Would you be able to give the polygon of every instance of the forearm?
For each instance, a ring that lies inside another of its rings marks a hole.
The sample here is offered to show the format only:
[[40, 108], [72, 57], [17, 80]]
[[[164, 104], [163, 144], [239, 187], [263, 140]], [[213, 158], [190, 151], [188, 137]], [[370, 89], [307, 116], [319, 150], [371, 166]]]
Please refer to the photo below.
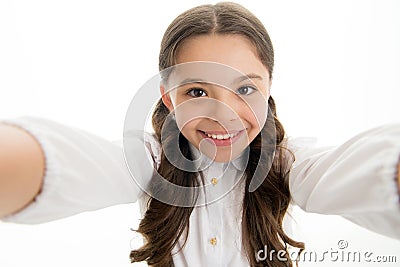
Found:
[[40, 190], [44, 174], [44, 156], [40, 146], [34, 137], [25, 131], [19, 128], [2, 123], [0, 123], [0, 218], [6, 215], [11, 214], [23, 208], [31, 202]]
[[339, 215], [365, 228], [393, 238], [400, 238], [398, 228], [400, 224], [399, 203], [399, 192], [397, 188], [400, 168], [399, 164], [400, 124], [390, 124], [379, 126], [360, 133], [339, 146], [322, 152], [311, 146], [304, 148], [294, 148], [296, 160], [292, 167], [289, 182], [293, 200], [299, 206], [309, 212], [334, 215]]

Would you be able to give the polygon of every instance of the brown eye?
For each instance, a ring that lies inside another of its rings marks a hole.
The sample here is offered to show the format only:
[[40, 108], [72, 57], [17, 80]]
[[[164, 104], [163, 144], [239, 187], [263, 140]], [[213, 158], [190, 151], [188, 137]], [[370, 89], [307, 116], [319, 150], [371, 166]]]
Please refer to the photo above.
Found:
[[190, 89], [187, 93], [189, 95], [193, 97], [199, 97], [206, 96], [206, 92], [203, 89], [199, 88], [192, 88], [194, 89]]
[[237, 89], [237, 94], [242, 95], [249, 95], [255, 92], [257, 90], [254, 87], [250, 86], [244, 86]]

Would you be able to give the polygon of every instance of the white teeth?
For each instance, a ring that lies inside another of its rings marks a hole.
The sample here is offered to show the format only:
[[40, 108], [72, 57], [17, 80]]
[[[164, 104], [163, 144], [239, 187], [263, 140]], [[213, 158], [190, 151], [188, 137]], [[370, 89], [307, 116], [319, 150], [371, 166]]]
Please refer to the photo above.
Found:
[[225, 134], [224, 135], [218, 134], [210, 134], [206, 133], [207, 136], [211, 138], [220, 140], [232, 138], [238, 134], [240, 132], [235, 132], [237, 133]]
[[229, 134], [230, 136], [230, 138], [232, 138], [238, 134], [240, 132], [235, 132], [237, 133]]

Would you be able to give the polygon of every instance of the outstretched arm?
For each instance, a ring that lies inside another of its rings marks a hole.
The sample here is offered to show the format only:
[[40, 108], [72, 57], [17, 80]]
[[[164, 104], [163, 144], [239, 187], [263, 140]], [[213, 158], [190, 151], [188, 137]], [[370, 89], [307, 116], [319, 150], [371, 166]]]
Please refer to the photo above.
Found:
[[44, 171], [45, 165], [43, 152], [35, 138], [21, 128], [1, 123], [0, 124], [0, 217], [8, 215], [22, 209], [30, 203], [39, 192], [43, 181]]
[[400, 150], [400, 124], [392, 124], [390, 125], [383, 125], [358, 134], [338, 147], [322, 148], [301, 145], [293, 148], [296, 158], [290, 174], [290, 188], [294, 202], [306, 211], [325, 214], [339, 215], [370, 230], [395, 238], [400, 239], [400, 198], [399, 194], [400, 180], [399, 176], [400, 170], [399, 160]]
[[[43, 118], [27, 116], [3, 121], [10, 124], [4, 128], [0, 137], [0, 208], [0, 221], [27, 224], [42, 223], [74, 215], [82, 212], [95, 210], [118, 204], [135, 202], [143, 193], [132, 178], [125, 164], [123, 149], [118, 145], [86, 131]], [[149, 179], [153, 173], [153, 168], [144, 168], [147, 159], [146, 155], [139, 154], [137, 161], [140, 178]], [[138, 137], [135, 144], [143, 146], [142, 140]], [[22, 130], [11, 125], [19, 126]], [[3, 151], [3, 146], [7, 148]]]

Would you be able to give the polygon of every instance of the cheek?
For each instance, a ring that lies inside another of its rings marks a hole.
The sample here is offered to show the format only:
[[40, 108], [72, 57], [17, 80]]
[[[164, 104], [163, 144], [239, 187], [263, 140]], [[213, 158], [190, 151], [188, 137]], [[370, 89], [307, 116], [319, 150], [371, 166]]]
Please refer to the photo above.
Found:
[[178, 122], [178, 120], [177, 120], [177, 124], [182, 134], [189, 140], [193, 139], [194, 135], [196, 135], [197, 131], [197, 124], [198, 126], [197, 120], [186, 121], [181, 123]]
[[260, 131], [261, 129], [264, 125], [267, 118], [267, 114], [268, 108], [267, 103], [263, 101], [255, 101], [251, 102], [249, 101], [246, 109], [243, 115], [248, 121], [255, 130]]
[[180, 108], [175, 109], [175, 117], [177, 125], [181, 132], [186, 132], [195, 128], [196, 122], [196, 118], [200, 117], [199, 116], [194, 110], [193, 108], [189, 108], [189, 106], [183, 107], [185, 106], [180, 106]]

